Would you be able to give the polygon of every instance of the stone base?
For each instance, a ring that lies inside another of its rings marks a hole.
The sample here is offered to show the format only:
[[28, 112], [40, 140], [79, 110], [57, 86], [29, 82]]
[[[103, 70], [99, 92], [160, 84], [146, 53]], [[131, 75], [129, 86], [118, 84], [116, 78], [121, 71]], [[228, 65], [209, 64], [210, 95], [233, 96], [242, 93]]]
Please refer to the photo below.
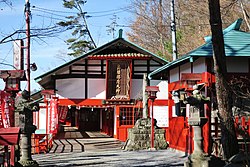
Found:
[[[130, 129], [128, 129], [128, 138], [124, 145], [122, 149], [129, 151], [139, 150], [146, 149], [151, 149], [151, 119], [149, 118], [142, 118], [138, 120], [137, 121], [134, 127]], [[159, 149], [166, 149], [168, 145], [165, 138], [165, 129], [161, 129], [154, 125], [154, 149], [158, 150]], [[154, 122], [155, 122], [156, 125], [156, 119]]]
[[17, 167], [39, 167], [39, 165], [36, 161], [32, 160], [22, 160], [18, 161], [15, 165]]
[[156, 148], [149, 148], [149, 151], [156, 151]]

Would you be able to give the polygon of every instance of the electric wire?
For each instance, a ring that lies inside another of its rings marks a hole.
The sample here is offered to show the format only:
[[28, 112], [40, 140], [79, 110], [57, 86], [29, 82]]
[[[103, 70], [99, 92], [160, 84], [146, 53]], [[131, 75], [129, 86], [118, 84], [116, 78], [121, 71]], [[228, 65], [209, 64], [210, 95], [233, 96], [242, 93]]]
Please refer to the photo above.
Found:
[[[121, 10], [130, 9], [130, 7], [124, 7], [122, 8], [114, 9], [102, 11], [92, 12], [87, 12], [87, 14], [94, 14], [105, 13], [116, 12]], [[50, 9], [38, 7], [36, 6], [32, 6], [35, 10], [35, 8], [45, 11], [49, 11], [59, 13], [68, 13], [77, 14], [77, 12], [75, 12], [63, 11]]]
[[41, 17], [54, 20], [62, 21], [66, 21], [66, 20], [58, 18], [45, 15], [35, 14], [35, 16]]
[[[86, 18], [95, 17], [103, 17], [108, 16], [119, 13], [126, 12], [129, 10], [129, 7], [125, 7], [123, 8], [117, 9], [104, 11], [96, 12], [86, 12]], [[77, 12], [66, 12], [55, 10], [48, 9], [44, 8], [36, 7], [32, 9], [35, 11], [37, 11], [42, 12], [48, 14], [50, 14], [61, 17], [67, 17], [67, 15], [56, 14], [56, 12], [62, 13], [66, 13], [77, 14]], [[96, 14], [99, 13], [106, 13], [108, 14], [98, 15], [90, 15], [92, 14]], [[111, 12], [113, 13], [110, 13]]]
[[64, 17], [64, 18], [68, 16], [66, 15], [64, 15], [56, 14], [52, 12], [42, 10], [38, 9], [32, 9], [35, 11], [44, 12], [42, 13], [50, 14], [60, 17]]

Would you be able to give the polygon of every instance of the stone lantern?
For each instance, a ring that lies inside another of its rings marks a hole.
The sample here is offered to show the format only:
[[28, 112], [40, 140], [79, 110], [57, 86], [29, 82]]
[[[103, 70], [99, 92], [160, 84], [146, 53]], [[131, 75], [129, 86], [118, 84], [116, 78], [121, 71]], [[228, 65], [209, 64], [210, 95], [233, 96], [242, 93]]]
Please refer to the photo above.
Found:
[[188, 157], [188, 161], [186, 162], [185, 162], [184, 166], [189, 167], [208, 167], [208, 163], [209, 159], [203, 151], [202, 140], [203, 142], [202, 132], [202, 128], [206, 123], [208, 119], [205, 116], [204, 108], [204, 104], [208, 102], [211, 98], [205, 98], [200, 92], [197, 85], [196, 85], [192, 88], [194, 88], [193, 95], [188, 97], [185, 99], [185, 103], [190, 104], [190, 110], [189, 108], [190, 114], [188, 120], [189, 125], [193, 127], [194, 133], [194, 139], [193, 137], [194, 143], [194, 150], [192, 154]]
[[24, 90], [21, 95], [16, 98], [15, 104], [16, 110], [14, 111], [19, 113], [19, 122], [16, 122], [16, 126], [19, 126], [20, 128], [21, 135], [20, 136], [20, 152], [21, 156], [19, 161], [18, 162], [18, 166], [30, 166], [34, 167], [38, 166], [38, 165], [36, 161], [32, 160], [31, 153], [31, 134], [35, 132], [36, 128], [37, 127], [33, 125], [33, 118], [32, 111], [37, 110], [39, 110], [39, 106], [34, 104], [29, 101], [29, 92], [25, 90]]

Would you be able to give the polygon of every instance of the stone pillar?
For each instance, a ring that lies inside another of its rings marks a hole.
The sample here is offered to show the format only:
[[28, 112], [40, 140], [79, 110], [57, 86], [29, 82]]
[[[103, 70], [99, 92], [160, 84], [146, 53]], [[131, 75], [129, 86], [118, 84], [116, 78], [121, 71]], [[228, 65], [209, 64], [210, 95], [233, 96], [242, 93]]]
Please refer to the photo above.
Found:
[[21, 156], [19, 162], [18, 160], [19, 166], [26, 167], [35, 167], [39, 166], [36, 161], [32, 160], [31, 151], [31, 134], [35, 132], [36, 128], [33, 124], [32, 126], [33, 121], [32, 120], [32, 111], [30, 110], [25, 109], [25, 113], [23, 113], [21, 112], [19, 116], [20, 120], [19, 121], [21, 129], [20, 142], [20, 154]]
[[201, 132], [203, 131], [201, 131], [201, 127], [199, 126], [193, 126], [194, 134], [194, 139], [193, 137], [194, 143], [194, 152], [201, 153], [203, 153], [202, 147], [202, 143], [203, 139]]
[[193, 141], [194, 139], [194, 149], [192, 154], [188, 156], [188, 161], [184, 163], [184, 167], [208, 167], [209, 165], [210, 158], [203, 152], [203, 144], [202, 146], [203, 141], [202, 132], [202, 128], [205, 124], [207, 122], [207, 118], [205, 117], [204, 110], [204, 103], [205, 103], [210, 100], [208, 99], [210, 98], [204, 98], [200, 93], [198, 89], [197, 88], [199, 87], [196, 87], [193, 92], [193, 95], [185, 99], [185, 103], [191, 104], [190, 105], [190, 110], [188, 122], [191, 127], [193, 128], [194, 136]]

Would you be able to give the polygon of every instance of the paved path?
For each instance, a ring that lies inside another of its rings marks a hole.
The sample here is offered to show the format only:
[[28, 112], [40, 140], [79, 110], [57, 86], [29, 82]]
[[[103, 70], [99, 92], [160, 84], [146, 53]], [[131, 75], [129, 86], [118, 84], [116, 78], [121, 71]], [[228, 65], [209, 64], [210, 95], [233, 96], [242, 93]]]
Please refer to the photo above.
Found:
[[[143, 166], [152, 167], [156, 166], [161, 167], [176, 167], [183, 166], [184, 162], [187, 158], [185, 157], [183, 153], [176, 152], [168, 149], [164, 150], [152, 151], [147, 150], [139, 151], [125, 151], [121, 149], [123, 143], [113, 138], [107, 136], [98, 132], [84, 132], [86, 133], [75, 131], [74, 129], [66, 132], [62, 134], [54, 141], [53, 146], [49, 153], [45, 154], [38, 154], [32, 155], [33, 159], [37, 161], [40, 167], [70, 167], [93, 166], [123, 167], [138, 166]], [[81, 136], [78, 139], [77, 136]]]
[[115, 151], [90, 152], [66, 153], [52, 153], [36, 155], [33, 156], [33, 159], [37, 161], [40, 167], [67, 167], [90, 166], [94, 166], [98, 167], [100, 166], [117, 167], [140, 166], [155, 167], [153, 166], [164, 167], [179, 167], [184, 166], [183, 164], [186, 159], [183, 154], [175, 152], [171, 150], [147, 151], [149, 150], [137, 151], [128, 151], [119, 150]]
[[108, 150], [110, 151], [115, 150], [120, 150], [123, 144], [120, 141], [113, 138], [92, 138], [90, 139], [58, 139], [53, 142], [53, 146], [51, 150], [50, 149], [50, 153], [60, 153], [79, 152], [84, 152], [93, 151], [98, 152]]
[[151, 167], [149, 166], [168, 167], [175, 167], [184, 166], [183, 164], [186, 159], [183, 153], [176, 152], [168, 149], [166, 150], [151, 151], [147, 150], [139, 151], [125, 151], [121, 149], [122, 143], [114, 138], [93, 138], [89, 139], [59, 139], [54, 141], [59, 145], [54, 147], [53, 147], [49, 154], [39, 154], [33, 155], [33, 159], [37, 161], [41, 167], [67, 167], [90, 166], [102, 166], [115, 167], [138, 166], [144, 166]]

